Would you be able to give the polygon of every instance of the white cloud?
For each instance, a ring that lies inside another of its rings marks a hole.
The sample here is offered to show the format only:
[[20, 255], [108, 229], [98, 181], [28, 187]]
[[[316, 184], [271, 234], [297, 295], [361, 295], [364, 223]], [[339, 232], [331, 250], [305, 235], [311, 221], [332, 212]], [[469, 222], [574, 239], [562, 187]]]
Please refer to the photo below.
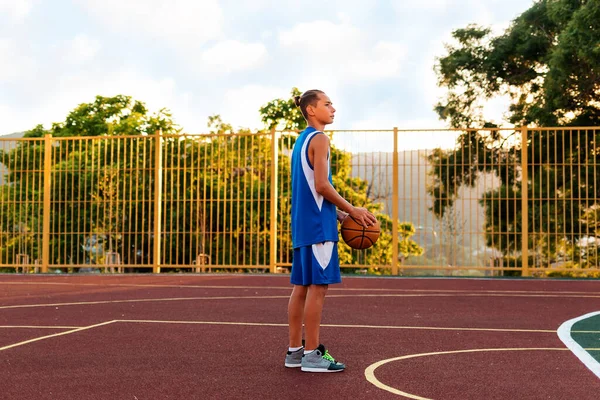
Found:
[[6, 104], [0, 104], [0, 114], [2, 117], [2, 123], [0, 133], [0, 137], [2, 135], [25, 131], [33, 128], [36, 124], [32, 124], [29, 120], [31, 116], [27, 113], [17, 109], [10, 105]]
[[257, 0], [247, 1], [231, 0], [230, 5], [234, 4], [236, 9], [241, 11], [245, 13], [254, 13], [264, 11], [264, 9], [274, 7], [281, 4], [281, 0]]
[[357, 79], [379, 79], [396, 76], [400, 71], [406, 55], [406, 46], [400, 43], [388, 41], [370, 42], [367, 37], [368, 33], [346, 22], [338, 24], [328, 21], [320, 20], [314, 22], [298, 24], [289, 30], [280, 32], [279, 39], [281, 46], [293, 52], [300, 50], [304, 56], [302, 67], [304, 73], [310, 76], [312, 80], [320, 80], [324, 78], [331, 81], [345, 82]]
[[65, 76], [57, 81], [57, 95], [46, 103], [46, 109], [48, 117], [63, 119], [69, 111], [76, 107], [80, 103], [93, 101], [96, 95], [109, 96], [120, 94], [131, 95], [134, 99], [144, 101], [150, 109], [155, 111], [163, 107], [171, 108], [178, 106], [181, 101], [185, 102], [186, 92], [177, 92], [177, 87], [174, 78], [166, 77], [157, 79], [147, 76], [135, 67], [126, 67], [121, 69], [107, 72], [97, 71], [82, 72]]
[[399, 74], [402, 63], [406, 55], [407, 51], [405, 46], [398, 43], [390, 42], [378, 42], [374, 47], [369, 56], [351, 61], [350, 65], [348, 65], [350, 75], [354, 78], [378, 78], [393, 77]]
[[392, 6], [398, 13], [403, 14], [416, 10], [439, 11], [443, 11], [455, 1], [451, 0], [424, 0], [412, 1], [396, 0], [392, 0]]
[[354, 44], [360, 40], [360, 31], [356, 28], [347, 24], [336, 24], [332, 22], [324, 20], [320, 20], [308, 23], [301, 23], [296, 25], [290, 30], [280, 32], [279, 37], [280, 43], [286, 47], [298, 47], [306, 51], [313, 53], [327, 54], [333, 49], [351, 49]]
[[233, 40], [228, 40], [219, 43], [203, 52], [201, 56], [201, 60], [205, 67], [214, 72], [227, 73], [234, 71], [245, 70], [259, 66], [264, 62], [267, 56], [267, 51], [265, 46], [261, 43], [244, 43]]
[[259, 109], [268, 102], [276, 98], [288, 98], [290, 88], [285, 88], [255, 84], [250, 84], [238, 88], [229, 90], [224, 93], [222, 105], [220, 105], [222, 112], [214, 111], [220, 114], [224, 121], [231, 124], [235, 127], [248, 127], [254, 129], [262, 128], [263, 124], [260, 120]]
[[64, 61], [69, 64], [83, 64], [94, 59], [101, 47], [99, 41], [91, 38], [84, 34], [79, 34], [66, 43], [62, 52]]
[[[199, 116], [192, 105], [192, 95], [183, 88], [179, 87], [172, 77], [154, 78], [147, 75], [140, 69], [130, 66], [118, 70], [110, 71], [99, 69], [82, 71], [58, 77], [37, 93], [37, 98], [32, 100], [28, 105], [26, 112], [19, 112], [6, 106], [0, 109], [3, 119], [2, 133], [27, 130], [40, 123], [49, 128], [53, 122], [62, 122], [68, 113], [82, 103], [93, 102], [96, 95], [113, 96], [120, 94], [132, 96], [136, 100], [143, 101], [153, 113], [164, 107], [171, 110], [176, 122], [185, 128], [200, 126]], [[206, 125], [205, 117], [202, 117], [204, 126]]]
[[169, 77], [157, 79], [148, 77], [143, 73], [134, 67], [126, 67], [103, 75], [97, 71], [93, 73], [82, 73], [63, 77], [58, 84], [71, 89], [80, 88], [76, 90], [81, 93], [80, 98], [88, 98], [92, 97], [96, 94], [107, 95], [114, 95], [118, 93], [128, 94], [150, 103], [161, 98], [170, 99], [174, 93], [176, 85], [174, 79]]
[[377, 2], [369, 2], [362, 0], [331, 0], [324, 2], [321, 0], [254, 0], [250, 1], [230, 0], [220, 0], [223, 7], [229, 10], [233, 9], [234, 14], [238, 12], [244, 14], [259, 13], [282, 16], [286, 15], [299, 16], [294, 19], [301, 18], [308, 13], [316, 13], [314, 11], [320, 15], [328, 15], [345, 14], [354, 16], [358, 18], [364, 17], [366, 13], [377, 6]]
[[35, 67], [34, 61], [31, 57], [24, 53], [24, 49], [18, 45], [17, 41], [10, 39], [4, 39], [0, 38], [0, 61], [0, 82], [10, 82], [22, 78], [26, 78], [34, 71]]
[[188, 50], [192, 47], [199, 47], [207, 41], [220, 37], [222, 33], [223, 12], [219, 5], [218, 0], [133, 0], [76, 0], [86, 7], [91, 14], [97, 17], [107, 25], [115, 30], [143, 37], [168, 41], [173, 47], [183, 50]]
[[[431, 109], [444, 90], [437, 87], [433, 67], [434, 57], [445, 54], [442, 44], [452, 30], [474, 21], [492, 25], [497, 31], [508, 24], [508, 18], [526, 9], [521, 0], [425, 0], [414, 2], [394, 0], [390, 3], [403, 14], [381, 16], [381, 11], [391, 12], [383, 3], [360, 0], [334, 0], [324, 3], [320, 0], [260, 0], [245, 2], [230, 0], [82, 0], [51, 2], [52, 14], [65, 16], [58, 31], [51, 23], [54, 17], [36, 12], [39, 0], [0, 0], [0, 24], [5, 24], [0, 44], [0, 113], [3, 119], [3, 133], [28, 129], [36, 124], [62, 120], [79, 103], [93, 101], [95, 95], [129, 94], [147, 103], [150, 109], [170, 107], [177, 122], [189, 132], [206, 131], [207, 115], [221, 114], [224, 120], [236, 126], [261, 127], [257, 109], [274, 98], [287, 98], [291, 87], [322, 89], [331, 97], [338, 112], [332, 129], [427, 128], [441, 124]], [[505, 108], [501, 103], [486, 104], [486, 113], [494, 114]], [[319, 10], [319, 20], [313, 20], [306, 10]], [[371, 102], [386, 102], [387, 108], [365, 103], [365, 97]], [[251, 70], [231, 78], [226, 74]], [[28, 17], [27, 24], [15, 23]]]
[[32, 0], [0, 0], [0, 15], [4, 14], [8, 15], [9, 19], [16, 21], [20, 21], [24, 19], [31, 11], [33, 7], [33, 3]]

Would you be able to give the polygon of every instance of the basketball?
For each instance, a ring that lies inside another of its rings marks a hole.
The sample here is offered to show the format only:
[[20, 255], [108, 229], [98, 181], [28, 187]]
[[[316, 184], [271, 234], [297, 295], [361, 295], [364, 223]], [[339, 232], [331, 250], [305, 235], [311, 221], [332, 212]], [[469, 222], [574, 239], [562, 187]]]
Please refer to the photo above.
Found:
[[341, 225], [341, 234], [342, 238], [347, 245], [354, 249], [358, 249], [360, 250], [367, 249], [373, 246], [378, 239], [380, 234], [380, 224], [378, 220], [375, 225], [367, 227], [361, 225], [351, 217], [347, 216], [343, 221]]

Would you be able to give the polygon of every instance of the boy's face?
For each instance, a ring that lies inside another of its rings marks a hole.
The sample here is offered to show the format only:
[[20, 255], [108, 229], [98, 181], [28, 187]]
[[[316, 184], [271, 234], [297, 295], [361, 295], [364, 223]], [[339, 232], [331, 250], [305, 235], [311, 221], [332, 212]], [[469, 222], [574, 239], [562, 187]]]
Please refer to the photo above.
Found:
[[319, 93], [319, 99], [315, 106], [309, 105], [307, 108], [309, 115], [312, 115], [315, 119], [324, 124], [329, 124], [333, 123], [334, 117], [336, 110], [333, 106], [331, 101], [327, 95], [323, 93]]

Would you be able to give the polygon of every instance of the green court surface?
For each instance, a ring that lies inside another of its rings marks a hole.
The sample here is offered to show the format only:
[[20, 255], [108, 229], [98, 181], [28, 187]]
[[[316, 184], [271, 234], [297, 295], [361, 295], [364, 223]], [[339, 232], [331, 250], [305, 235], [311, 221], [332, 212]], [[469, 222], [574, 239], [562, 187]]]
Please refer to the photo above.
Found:
[[[571, 327], [571, 337], [576, 342], [592, 356], [596, 361], [600, 362], [600, 313], [577, 322]], [[593, 349], [599, 349], [597, 350], [591, 350]]]

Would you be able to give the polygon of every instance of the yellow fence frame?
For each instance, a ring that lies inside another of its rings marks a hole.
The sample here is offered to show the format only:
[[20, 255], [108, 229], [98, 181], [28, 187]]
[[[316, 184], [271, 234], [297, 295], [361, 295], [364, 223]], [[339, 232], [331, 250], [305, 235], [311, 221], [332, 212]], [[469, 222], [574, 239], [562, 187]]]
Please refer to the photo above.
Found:
[[[532, 178], [528, 175], [529, 163], [535, 161], [529, 159], [530, 150], [536, 147], [530, 132], [565, 130], [573, 131], [582, 130], [596, 130], [600, 128], [588, 127], [534, 128], [525, 127], [517, 128], [499, 128], [499, 130], [511, 130], [520, 134], [521, 152], [520, 156], [521, 190], [522, 195], [520, 202], [522, 218], [520, 236], [521, 267], [460, 266], [422, 265], [413, 268], [401, 265], [398, 251], [399, 237], [399, 135], [403, 132], [464, 132], [464, 129], [401, 130], [395, 127], [390, 132], [393, 138], [391, 211], [392, 227], [392, 260], [390, 265], [370, 265], [360, 264], [344, 265], [345, 268], [365, 269], [375, 267], [387, 270], [393, 275], [398, 275], [403, 270], [409, 269], [447, 271], [519, 271], [522, 276], [530, 276], [534, 273], [573, 271], [568, 268], [533, 267], [529, 264], [530, 252], [529, 242], [531, 233], [529, 223], [529, 207], [533, 199], [528, 198], [528, 187]], [[269, 208], [269, 246], [268, 264], [225, 263], [210, 265], [210, 257], [205, 254], [198, 254], [198, 264], [202, 269], [215, 268], [226, 270], [253, 269], [258, 270], [265, 269], [274, 274], [290, 266], [289, 260], [280, 259], [278, 237], [279, 232], [278, 215], [280, 199], [278, 174], [281, 138], [284, 133], [274, 129], [267, 133], [261, 133], [261, 138], [270, 141], [270, 159], [264, 167], [268, 172], [270, 196], [263, 206]], [[154, 181], [153, 185], [154, 195], [152, 201], [154, 213], [152, 239], [153, 264], [128, 264], [123, 267], [150, 267], [154, 273], [160, 273], [162, 269], [191, 267], [185, 264], [162, 263], [163, 229], [163, 200], [164, 181], [163, 158], [165, 140], [175, 137], [162, 135], [159, 131], [153, 135], [134, 137], [143, 140], [154, 139], [153, 151], [156, 167], [153, 172]], [[44, 149], [43, 168], [43, 200], [41, 260], [35, 260], [35, 267], [41, 266], [41, 273], [47, 273], [52, 268], [74, 268], [89, 267], [89, 264], [51, 264], [50, 259], [51, 216], [53, 160], [53, 143], [58, 140], [96, 140], [115, 139], [111, 137], [54, 138], [50, 135], [45, 135], [41, 140]], [[24, 267], [20, 264], [6, 263], [0, 266], [17, 268]], [[4, 139], [0, 138], [0, 143], [8, 141], [20, 142], [28, 139]], [[596, 267], [584, 270], [591, 273], [599, 273], [600, 268]], [[494, 129], [480, 129], [487, 132]], [[192, 268], [197, 271], [200, 267]], [[600, 199], [593, 199], [600, 203]]]

